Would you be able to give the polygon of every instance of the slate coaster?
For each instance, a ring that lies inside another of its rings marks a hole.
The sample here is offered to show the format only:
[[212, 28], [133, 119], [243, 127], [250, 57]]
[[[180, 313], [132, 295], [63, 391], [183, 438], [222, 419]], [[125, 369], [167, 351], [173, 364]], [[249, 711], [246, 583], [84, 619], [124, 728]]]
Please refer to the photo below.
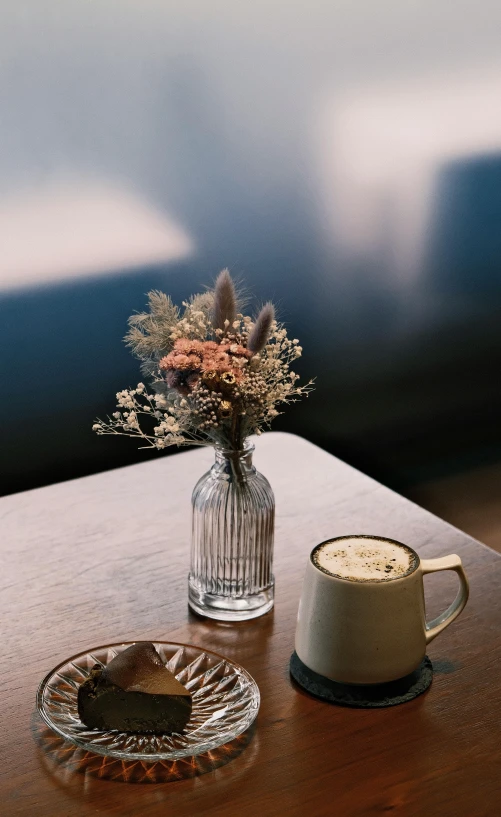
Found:
[[390, 682], [374, 685], [351, 685], [339, 683], [326, 678], [309, 669], [294, 651], [290, 660], [290, 672], [295, 681], [308, 692], [324, 700], [343, 706], [359, 708], [376, 708], [393, 706], [407, 702], [422, 694], [431, 684], [433, 676], [433, 666], [427, 655], [416, 670], [403, 678]]

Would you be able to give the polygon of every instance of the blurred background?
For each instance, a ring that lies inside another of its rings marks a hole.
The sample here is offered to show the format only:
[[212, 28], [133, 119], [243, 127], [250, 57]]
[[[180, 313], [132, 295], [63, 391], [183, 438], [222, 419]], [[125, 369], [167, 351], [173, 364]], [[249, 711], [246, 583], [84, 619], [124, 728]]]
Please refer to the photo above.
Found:
[[1, 492], [10, 493], [159, 455], [137, 450], [135, 442], [97, 436], [90, 431], [94, 418], [113, 411], [115, 391], [138, 383], [138, 367], [121, 342], [129, 313], [143, 308], [148, 289], [163, 288], [178, 302], [210, 283], [225, 265], [260, 302], [273, 298], [293, 337], [299, 337], [305, 352], [299, 369], [305, 378], [317, 377], [317, 389], [306, 402], [291, 408], [275, 427], [301, 434], [387, 484], [443, 513], [447, 491], [463, 505], [471, 493], [464, 475], [481, 475], [495, 510], [501, 483], [501, 324], [501, 53], [499, 49], [501, 7], [498, 3], [433, 0], [338, 0], [252, 0], [105, 0], [83, 3], [78, 0], [5, 0], [0, 5], [0, 363]]

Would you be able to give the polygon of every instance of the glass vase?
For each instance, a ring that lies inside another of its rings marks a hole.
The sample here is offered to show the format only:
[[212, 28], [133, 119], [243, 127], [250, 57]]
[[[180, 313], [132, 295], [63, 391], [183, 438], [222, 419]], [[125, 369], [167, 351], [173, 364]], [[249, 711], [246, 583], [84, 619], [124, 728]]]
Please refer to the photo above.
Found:
[[274, 578], [272, 572], [275, 503], [273, 491], [268, 481], [252, 464], [253, 445], [249, 444], [243, 451], [231, 451], [216, 447], [214, 465], [196, 484], [192, 497], [192, 529], [191, 566], [189, 580], [189, 605], [197, 613], [215, 619], [229, 621], [245, 620], [263, 615], [274, 606]]

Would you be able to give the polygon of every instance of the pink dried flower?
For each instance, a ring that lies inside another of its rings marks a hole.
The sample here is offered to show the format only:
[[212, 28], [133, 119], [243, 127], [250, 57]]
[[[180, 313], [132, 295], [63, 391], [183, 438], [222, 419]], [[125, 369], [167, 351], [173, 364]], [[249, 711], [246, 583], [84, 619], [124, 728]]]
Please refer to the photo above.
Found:
[[159, 362], [159, 368], [163, 371], [167, 371], [170, 367], [170, 358], [172, 353], [169, 353], [169, 355], [162, 357]]
[[229, 371], [231, 367], [231, 362], [229, 356], [223, 352], [215, 352], [213, 353], [209, 353], [204, 356], [202, 363], [202, 371], [208, 371], [213, 370], [218, 372]]
[[180, 352], [187, 355], [194, 353], [199, 353], [203, 352], [204, 343], [200, 341], [187, 339], [188, 338], [180, 338], [175, 342], [173, 350], [175, 352]]
[[159, 368], [165, 373], [167, 385], [183, 394], [189, 394], [199, 380], [201, 374], [214, 373], [216, 379], [223, 374], [229, 374], [233, 377], [235, 382], [241, 380], [244, 375], [242, 369], [251, 354], [240, 344], [227, 342], [219, 344], [213, 341], [192, 341], [182, 337], [175, 342], [173, 350], [159, 361]]
[[201, 357], [195, 354], [187, 354], [174, 350], [160, 360], [159, 364], [160, 370], [179, 369], [196, 369], [200, 368], [202, 362]]
[[181, 353], [171, 352], [172, 357], [171, 364], [168, 368], [183, 369], [192, 369], [192, 364], [189, 356]]

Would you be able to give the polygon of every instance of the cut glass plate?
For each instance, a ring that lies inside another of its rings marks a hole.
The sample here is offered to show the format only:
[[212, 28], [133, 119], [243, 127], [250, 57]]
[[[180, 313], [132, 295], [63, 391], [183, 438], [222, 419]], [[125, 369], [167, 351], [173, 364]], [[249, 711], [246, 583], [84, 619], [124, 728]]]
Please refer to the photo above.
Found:
[[167, 642], [154, 642], [154, 646], [167, 667], [191, 693], [193, 706], [191, 718], [183, 734], [162, 735], [90, 730], [79, 719], [77, 707], [77, 690], [95, 665], [105, 666], [117, 655], [135, 642], [130, 642], [99, 647], [73, 657], [62, 663], [49, 673], [41, 683], [37, 695], [37, 707], [41, 716], [50, 728], [73, 744], [91, 752], [124, 760], [140, 760], [145, 761], [174, 760], [204, 753], [232, 741], [250, 727], [257, 715], [260, 702], [259, 690], [255, 681], [242, 667], [217, 654], [192, 645]]

